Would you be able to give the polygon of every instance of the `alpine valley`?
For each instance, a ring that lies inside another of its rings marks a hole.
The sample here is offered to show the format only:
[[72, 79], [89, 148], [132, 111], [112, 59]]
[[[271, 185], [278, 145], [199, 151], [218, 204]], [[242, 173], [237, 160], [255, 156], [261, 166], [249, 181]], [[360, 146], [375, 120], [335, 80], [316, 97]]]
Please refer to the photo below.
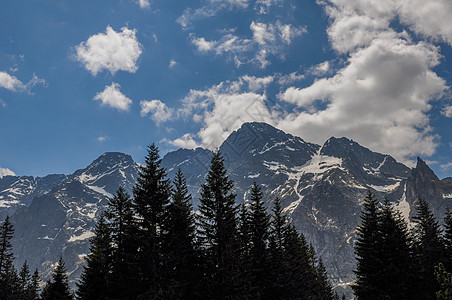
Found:
[[[235, 181], [236, 204], [246, 201], [251, 185], [255, 182], [261, 186], [266, 204], [271, 209], [274, 198], [279, 197], [286, 213], [298, 230], [302, 232], [323, 259], [333, 284], [342, 285], [354, 280], [354, 269], [356, 265], [353, 247], [363, 199], [369, 189], [382, 201], [386, 196], [408, 220], [412, 217], [419, 197], [427, 200], [438, 219], [442, 220], [447, 207], [452, 207], [452, 178], [439, 179], [423, 160], [418, 159], [416, 167], [412, 169], [398, 162], [390, 156], [374, 152], [347, 138], [330, 138], [322, 146], [307, 142], [264, 123], [246, 123], [228, 137], [220, 147], [230, 178]], [[38, 268], [44, 280], [62, 254], [72, 283], [76, 282], [82, 270], [84, 258], [89, 252], [89, 243], [97, 220], [112, 195], [121, 185], [131, 194], [139, 168], [130, 155], [119, 153], [104, 153], [87, 167], [69, 175], [51, 175], [41, 178], [25, 176], [6, 176], [0, 179], [0, 220], [9, 214], [15, 229], [13, 244], [17, 267], [27, 261], [31, 270]], [[194, 150], [182, 149], [168, 153], [163, 157], [162, 164], [167, 170], [169, 178], [173, 178], [179, 167], [183, 172], [193, 196], [193, 204], [195, 211], [199, 202], [199, 191], [209, 167], [212, 151], [200, 148]]]

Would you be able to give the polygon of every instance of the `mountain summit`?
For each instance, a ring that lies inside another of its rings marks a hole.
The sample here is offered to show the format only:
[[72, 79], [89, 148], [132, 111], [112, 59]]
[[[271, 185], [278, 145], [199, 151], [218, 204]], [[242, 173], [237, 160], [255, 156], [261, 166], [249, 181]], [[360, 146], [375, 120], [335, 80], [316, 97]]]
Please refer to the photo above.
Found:
[[[285, 214], [289, 216], [292, 222], [321, 255], [334, 284], [353, 281], [355, 264], [354, 251], [355, 230], [358, 224], [361, 211], [361, 202], [369, 189], [379, 198], [386, 197], [401, 209], [407, 219], [414, 213], [418, 197], [422, 197], [430, 203], [437, 216], [442, 218], [447, 205], [452, 206], [452, 179], [439, 180], [426, 163], [419, 159], [416, 168], [410, 169], [390, 156], [372, 151], [347, 138], [331, 138], [322, 145], [306, 142], [302, 138], [288, 134], [265, 123], [246, 123], [228, 137], [220, 147], [230, 179], [234, 181], [237, 204], [248, 201], [249, 191], [254, 182], [261, 186], [268, 209], [272, 209], [274, 199], [279, 196]], [[7, 176], [0, 179], [0, 214], [13, 213], [12, 220], [16, 229], [13, 243], [18, 266], [27, 260], [31, 268], [39, 268], [45, 275], [62, 253], [73, 282], [79, 277], [84, 256], [89, 252], [89, 239], [92, 235], [96, 220], [105, 207], [107, 201], [120, 185], [130, 192], [137, 178], [138, 166], [129, 155], [118, 153], [105, 153], [95, 160], [88, 166], [69, 175], [52, 175], [42, 178]], [[179, 168], [183, 171], [196, 209], [199, 202], [199, 192], [209, 168], [212, 151], [198, 148], [193, 150], [182, 149], [166, 154], [161, 161], [166, 170], [172, 179]]]

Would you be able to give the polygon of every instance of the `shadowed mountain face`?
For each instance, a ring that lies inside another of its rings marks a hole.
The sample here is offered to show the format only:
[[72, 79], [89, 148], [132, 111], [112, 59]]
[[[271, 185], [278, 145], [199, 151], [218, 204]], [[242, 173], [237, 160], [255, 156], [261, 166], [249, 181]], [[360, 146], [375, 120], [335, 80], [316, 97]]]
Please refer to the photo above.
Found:
[[[452, 206], [452, 179], [439, 180], [420, 158], [415, 170], [397, 162], [390, 156], [374, 152], [346, 138], [331, 138], [322, 145], [313, 144], [279, 130], [265, 123], [245, 123], [240, 129], [232, 133], [220, 147], [230, 178], [235, 181], [236, 203], [247, 201], [250, 188], [254, 181], [262, 187], [265, 202], [270, 210], [275, 197], [280, 197], [285, 212], [322, 257], [335, 284], [353, 281], [355, 264], [353, 246], [361, 209], [361, 202], [368, 190], [372, 190], [381, 200], [385, 196], [397, 206], [407, 218], [414, 213], [417, 198], [422, 197], [430, 203], [438, 218], [442, 219], [447, 205]], [[47, 275], [51, 266], [62, 253], [73, 281], [80, 275], [83, 258], [89, 251], [89, 239], [93, 234], [95, 222], [111, 196], [120, 185], [130, 192], [136, 179], [139, 168], [129, 155], [118, 153], [105, 153], [86, 168], [69, 175], [52, 175], [42, 178], [6, 176], [0, 180], [0, 214], [15, 212], [12, 219], [16, 229], [13, 244], [19, 266], [27, 259], [32, 269], [37, 267]], [[173, 178], [178, 168], [183, 171], [193, 198], [195, 210], [199, 203], [199, 191], [209, 168], [212, 151], [199, 148], [194, 150], [180, 149], [163, 156], [162, 165], [167, 168], [169, 177]]]

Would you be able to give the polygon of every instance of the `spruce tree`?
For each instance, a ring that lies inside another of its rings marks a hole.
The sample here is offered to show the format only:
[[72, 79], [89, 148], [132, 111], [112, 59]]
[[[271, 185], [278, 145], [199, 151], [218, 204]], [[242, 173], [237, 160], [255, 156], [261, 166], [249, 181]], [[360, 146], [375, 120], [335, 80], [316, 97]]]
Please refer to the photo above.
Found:
[[412, 299], [417, 297], [413, 292], [413, 281], [414, 279], [412, 265], [412, 257], [411, 242], [406, 222], [399, 212], [395, 211], [390, 202], [386, 199], [382, 207], [379, 227], [381, 240], [378, 248], [380, 252], [381, 270], [380, 269], [381, 276], [375, 284], [379, 286], [380, 294], [386, 299]]
[[129, 195], [125, 191], [121, 186], [116, 192], [115, 196], [109, 199], [108, 206], [105, 214], [108, 219], [108, 226], [110, 231], [112, 248], [111, 249], [111, 268], [108, 277], [110, 297], [135, 297], [142, 293], [144, 287], [140, 286], [139, 278], [136, 273], [140, 266], [138, 260], [139, 234], [137, 224], [134, 214], [132, 201]]
[[112, 244], [110, 229], [106, 222], [104, 213], [102, 214], [98, 221], [95, 231], [95, 236], [91, 239], [90, 252], [86, 259], [86, 264], [80, 277], [80, 281], [77, 285], [77, 298], [82, 300], [95, 299], [107, 299], [109, 294], [109, 276], [112, 266], [111, 257], [112, 249], [111, 242]]
[[19, 279], [18, 283], [19, 291], [20, 298], [27, 299], [28, 289], [30, 283], [31, 277], [28, 266], [27, 261], [25, 261], [19, 273]]
[[69, 282], [64, 262], [61, 256], [56, 267], [52, 273], [51, 278], [46, 284], [44, 288], [41, 296], [43, 300], [72, 300], [73, 296], [69, 286]]
[[216, 299], [235, 298], [239, 297], [240, 284], [239, 259], [239, 252], [240, 248], [239, 239], [237, 228], [237, 222], [235, 200], [236, 195], [232, 192], [233, 186], [233, 182], [227, 178], [224, 160], [218, 150], [214, 152], [206, 179], [206, 183], [202, 185], [198, 219], [199, 237], [202, 242], [203, 249], [206, 253], [205, 278], [207, 293], [204, 297]]
[[254, 288], [254, 297], [261, 297], [265, 294], [265, 290], [268, 285], [270, 280], [269, 275], [269, 269], [268, 264], [269, 254], [267, 245], [268, 240], [270, 220], [265, 208], [263, 200], [263, 195], [259, 186], [254, 182], [251, 190], [249, 222], [249, 233], [251, 244], [250, 250], [252, 287]]
[[320, 299], [329, 300], [338, 299], [338, 295], [334, 293], [331, 285], [328, 279], [328, 275], [322, 259], [320, 258], [319, 258], [317, 263], [314, 267], [316, 276], [315, 275], [316, 280], [314, 290], [314, 298], [316, 299]]
[[37, 300], [41, 298], [39, 296], [40, 292], [40, 279], [38, 270], [36, 269], [31, 278], [31, 280], [27, 291], [28, 299], [33, 300]]
[[142, 288], [142, 292], [147, 292], [148, 296], [159, 292], [161, 288], [161, 278], [162, 244], [166, 230], [164, 227], [167, 209], [170, 199], [170, 182], [166, 178], [167, 174], [165, 169], [161, 165], [161, 161], [157, 147], [153, 143], [148, 149], [145, 159], [145, 164], [141, 166], [136, 185], [133, 190], [134, 199], [133, 200], [134, 210], [138, 217], [140, 230], [139, 241], [139, 263], [137, 272], [141, 282], [138, 282]]
[[418, 268], [417, 273], [417, 286], [418, 288], [417, 295], [424, 299], [433, 298], [439, 289], [439, 285], [434, 276], [434, 267], [440, 263], [444, 259], [445, 247], [442, 238], [442, 232], [439, 224], [431, 210], [429, 205], [424, 199], [419, 199], [416, 214], [413, 219], [416, 224], [414, 228], [415, 242], [415, 264]]
[[444, 235], [445, 253], [444, 264], [447, 270], [452, 270], [452, 215], [451, 211], [447, 208], [446, 214], [444, 218]]
[[195, 228], [193, 211], [191, 203], [192, 199], [188, 191], [187, 184], [181, 170], [179, 168], [173, 182], [173, 187], [171, 195], [172, 201], [168, 207], [168, 217], [166, 221], [166, 226], [167, 234], [164, 246], [166, 270], [165, 278], [166, 298], [183, 299], [193, 298], [195, 292], [195, 281], [201, 279], [198, 277], [197, 266], [198, 263], [196, 254], [194, 241], [195, 235]]
[[6, 298], [19, 293], [18, 278], [17, 272], [13, 265], [14, 255], [12, 249], [11, 240], [13, 236], [14, 232], [14, 228], [9, 219], [8, 215], [0, 228], [0, 299], [8, 299]]
[[374, 300], [382, 299], [379, 294], [381, 291], [377, 283], [380, 278], [382, 278], [381, 272], [382, 268], [380, 254], [381, 236], [379, 230], [379, 222], [381, 214], [379, 210], [379, 204], [370, 191], [364, 200], [363, 209], [361, 216], [361, 223], [357, 229], [357, 239], [355, 245], [355, 252], [357, 263], [357, 268], [355, 272], [357, 278], [355, 283], [352, 287], [358, 299]]
[[284, 252], [284, 240], [285, 232], [287, 229], [287, 221], [282, 212], [281, 204], [279, 198], [275, 198], [272, 211], [272, 218], [269, 237], [269, 253], [270, 257], [269, 268], [269, 278], [273, 278], [272, 279], [268, 286], [266, 293], [269, 299], [285, 299], [287, 295], [287, 268], [286, 263], [284, 260], [285, 253]]

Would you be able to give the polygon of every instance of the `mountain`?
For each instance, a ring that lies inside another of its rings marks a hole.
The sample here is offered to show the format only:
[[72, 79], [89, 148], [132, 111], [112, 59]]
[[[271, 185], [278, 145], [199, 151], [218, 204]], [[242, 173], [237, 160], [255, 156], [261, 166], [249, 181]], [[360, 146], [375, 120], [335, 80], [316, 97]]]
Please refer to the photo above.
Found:
[[[38, 194], [28, 206], [24, 205], [17, 210], [11, 219], [16, 231], [12, 241], [16, 258], [16, 264], [21, 265], [26, 259], [31, 269], [38, 268], [46, 279], [52, 266], [62, 254], [67, 268], [70, 273], [70, 278], [73, 282], [80, 275], [83, 258], [89, 251], [89, 238], [92, 237], [97, 219], [106, 206], [108, 198], [114, 194], [118, 187], [122, 186], [130, 193], [135, 183], [138, 171], [138, 166], [129, 155], [118, 153], [105, 153], [84, 169], [78, 170], [72, 175], [65, 176], [63, 180], [53, 186], [44, 193]], [[24, 201], [18, 197], [20, 203], [26, 203], [27, 196]], [[25, 192], [19, 192], [15, 195], [25, 194]]]
[[[220, 147], [230, 179], [234, 181], [237, 204], [247, 200], [251, 185], [255, 182], [261, 186], [267, 207], [271, 209], [275, 198], [279, 197], [285, 212], [322, 257], [334, 284], [340, 284], [353, 281], [355, 264], [354, 252], [355, 230], [359, 222], [362, 201], [369, 189], [380, 199], [386, 197], [396, 205], [407, 219], [414, 214], [418, 197], [422, 197], [430, 203], [438, 218], [442, 219], [447, 206], [452, 207], [452, 178], [440, 180], [420, 158], [415, 169], [410, 169], [390, 156], [374, 152], [349, 139], [332, 137], [322, 145], [311, 143], [264, 123], [246, 123], [228, 137]], [[13, 244], [19, 266], [26, 260], [32, 268], [38, 267], [46, 276], [61, 254], [65, 258], [72, 282], [79, 277], [84, 256], [89, 252], [89, 239], [92, 235], [96, 220], [111, 195], [121, 184], [130, 193], [137, 177], [138, 166], [129, 155], [118, 153], [105, 153], [87, 167], [69, 175], [51, 175], [41, 178], [6, 176], [0, 180], [0, 201], [6, 205], [0, 208], [0, 212], [15, 212], [11, 218], [16, 229]], [[186, 177], [195, 210], [199, 204], [199, 192], [209, 168], [212, 151], [200, 148], [192, 149], [181, 149], [168, 153], [162, 158], [162, 165], [167, 169], [169, 177], [173, 178], [179, 167]]]

